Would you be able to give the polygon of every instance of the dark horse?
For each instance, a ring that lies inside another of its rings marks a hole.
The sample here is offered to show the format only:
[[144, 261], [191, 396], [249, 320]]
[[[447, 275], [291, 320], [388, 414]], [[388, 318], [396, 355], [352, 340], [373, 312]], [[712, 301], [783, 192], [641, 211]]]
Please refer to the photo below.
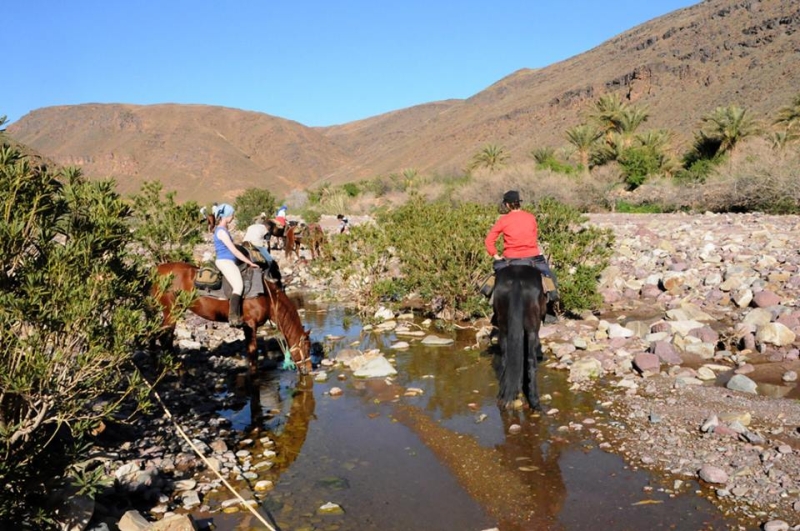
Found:
[[305, 245], [310, 251], [312, 260], [322, 256], [323, 251], [323, 247], [327, 240], [323, 228], [317, 223], [312, 223], [307, 225], [299, 225], [290, 227], [286, 233], [285, 254], [288, 259], [293, 253], [299, 260], [300, 256], [301, 245]]
[[[257, 328], [270, 319], [286, 339], [285, 356], [290, 357], [302, 375], [309, 373], [313, 367], [310, 356], [311, 344], [308, 332], [304, 328], [296, 308], [283, 291], [274, 284], [264, 279], [264, 294], [243, 300], [242, 317], [250, 373], [254, 374], [257, 369]], [[171, 315], [177, 292], [193, 290], [198, 268], [190, 264], [181, 262], [162, 263], [156, 268], [159, 276], [173, 275], [171, 287], [158, 298], [163, 308], [164, 320], [164, 333], [162, 337], [162, 347], [171, 349], [176, 316]], [[195, 314], [210, 321], [228, 322], [229, 300], [207, 296], [199, 296], [189, 308]]]
[[268, 250], [279, 249], [278, 247], [272, 247], [271, 241], [273, 237], [279, 240], [281, 244], [280, 249], [286, 249], [286, 234], [290, 227], [296, 225], [296, 222], [287, 222], [286, 226], [281, 226], [273, 219], [265, 220], [265, 224], [267, 228], [267, 235], [270, 237], [267, 239], [268, 245]]
[[542, 283], [542, 275], [537, 268], [525, 265], [510, 265], [497, 271], [493, 306], [496, 322], [501, 356], [499, 373], [500, 385], [498, 396], [501, 406], [508, 407], [516, 400], [521, 391], [524, 395], [532, 409], [540, 409], [536, 376], [537, 364], [543, 357], [542, 348], [539, 336], [540, 327], [546, 311], [547, 298]]

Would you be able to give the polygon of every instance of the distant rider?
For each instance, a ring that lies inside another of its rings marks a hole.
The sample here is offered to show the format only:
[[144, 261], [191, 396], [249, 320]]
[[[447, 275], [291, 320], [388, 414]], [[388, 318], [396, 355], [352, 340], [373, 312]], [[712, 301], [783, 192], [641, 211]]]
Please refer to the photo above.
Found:
[[268, 229], [264, 223], [266, 216], [262, 214], [255, 219], [253, 224], [247, 227], [243, 238], [243, 242], [249, 242], [255, 247], [266, 260], [268, 265], [272, 263], [274, 259], [269, 252], [268, 247], [268, 243], [266, 239], [268, 233]]

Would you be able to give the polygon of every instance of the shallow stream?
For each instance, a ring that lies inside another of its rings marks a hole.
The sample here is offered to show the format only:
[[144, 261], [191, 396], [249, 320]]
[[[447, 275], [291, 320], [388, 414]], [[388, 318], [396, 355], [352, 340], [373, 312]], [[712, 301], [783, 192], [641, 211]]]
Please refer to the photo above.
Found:
[[[558, 409], [553, 415], [501, 412], [496, 405], [497, 382], [490, 353], [464, 349], [474, 343], [474, 331], [431, 334], [456, 338], [453, 346], [426, 347], [415, 343], [408, 350], [392, 351], [388, 347], [399, 340], [391, 333], [363, 332], [360, 320], [342, 307], [317, 307], [306, 304], [303, 320], [315, 339], [336, 338], [325, 343], [331, 357], [344, 348], [379, 348], [394, 362], [399, 374], [391, 379], [358, 380], [348, 370], [332, 370], [327, 382], [299, 381], [293, 373], [273, 371], [262, 375], [245, 408], [219, 412], [246, 434], [268, 434], [275, 442], [277, 458], [273, 467], [259, 474], [259, 479], [272, 479], [276, 488], [263, 496], [260, 511], [281, 531], [344, 530], [421, 531], [544, 530], [740, 529], [737, 522], [725, 518], [706, 500], [694, 492], [703, 488], [689, 479], [678, 494], [671, 491], [672, 481], [627, 467], [621, 458], [600, 448], [590, 432], [608, 423], [603, 406], [589, 394], [570, 392], [565, 373], [544, 369], [540, 371], [540, 393], [551, 397], [544, 410]], [[263, 529], [251, 514], [240, 513], [206, 515], [219, 530]], [[321, 514], [319, 508], [329, 501], [342, 507], [343, 514]], [[231, 495], [212, 492], [207, 501], [227, 498]], [[418, 396], [406, 396], [409, 387], [423, 390]], [[328, 393], [334, 386], [344, 390], [337, 398]], [[246, 492], [256, 480], [236, 486]], [[518, 433], [509, 433], [512, 423], [521, 426]]]

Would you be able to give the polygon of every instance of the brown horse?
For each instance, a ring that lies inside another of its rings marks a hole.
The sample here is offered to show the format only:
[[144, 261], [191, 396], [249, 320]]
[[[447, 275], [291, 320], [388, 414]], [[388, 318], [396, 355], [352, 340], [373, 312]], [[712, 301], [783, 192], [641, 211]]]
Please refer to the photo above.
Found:
[[[311, 344], [308, 332], [304, 328], [296, 308], [283, 291], [270, 282], [263, 280], [265, 294], [243, 300], [243, 324], [250, 373], [255, 374], [257, 367], [257, 328], [270, 319], [285, 338], [287, 343], [284, 355], [294, 363], [301, 374], [308, 374], [312, 368], [312, 362], [310, 356]], [[178, 291], [188, 292], [193, 290], [198, 268], [190, 264], [181, 262], [162, 263], [156, 268], [159, 276], [172, 276], [172, 283], [169, 289], [161, 294], [155, 294], [163, 308], [164, 320], [163, 324], [162, 347], [172, 349], [173, 338], [176, 316], [171, 315]], [[207, 296], [199, 296], [188, 309], [195, 314], [211, 321], [228, 322], [229, 300]]]
[[286, 235], [286, 253], [287, 259], [293, 252], [299, 260], [301, 245], [305, 245], [310, 250], [312, 260], [322, 257], [325, 243], [327, 242], [326, 236], [320, 224], [316, 223], [312, 223], [306, 226], [301, 225], [294, 227], [290, 227]]
[[216, 227], [216, 219], [214, 215], [212, 214], [207, 214], [205, 217], [205, 222], [206, 220], [208, 230], [209, 232], [213, 232], [215, 227]]

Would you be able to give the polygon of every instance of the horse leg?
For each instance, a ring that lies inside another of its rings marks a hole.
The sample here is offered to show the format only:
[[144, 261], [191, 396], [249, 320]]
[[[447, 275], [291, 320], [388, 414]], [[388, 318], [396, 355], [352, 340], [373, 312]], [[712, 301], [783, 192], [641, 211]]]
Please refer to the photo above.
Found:
[[527, 373], [523, 387], [523, 391], [528, 402], [531, 408], [535, 410], [540, 410], [541, 408], [539, 397], [537, 378], [538, 359], [542, 353], [541, 342], [538, 335], [538, 331], [527, 331], [526, 343], [525, 362]]
[[251, 321], [244, 323], [244, 329], [247, 357], [248, 365], [250, 374], [254, 376], [257, 372], [257, 359], [258, 355], [257, 344], [257, 328], [254, 322]]

